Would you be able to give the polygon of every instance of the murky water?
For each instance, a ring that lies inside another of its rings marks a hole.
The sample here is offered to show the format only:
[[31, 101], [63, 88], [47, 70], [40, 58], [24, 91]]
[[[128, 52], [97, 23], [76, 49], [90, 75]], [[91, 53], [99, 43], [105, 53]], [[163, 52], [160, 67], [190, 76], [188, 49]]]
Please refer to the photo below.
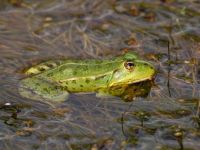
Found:
[[[109, 0], [105, 1], [99, 0], [75, 0], [71, 1], [65, 0], [0, 0], [0, 146], [0, 150], [45, 149], [51, 150], [62, 149], [89, 149], [93, 150], [100, 149], [127, 149], [150, 150], [185, 149], [198, 150], [200, 146], [200, 106], [199, 102], [200, 92], [200, 75], [198, 62], [200, 55], [200, 4], [198, 0], [157, 0], [153, 1], [147, 0]], [[71, 94], [69, 100], [53, 108], [44, 103], [24, 98], [19, 95], [17, 89], [19, 80], [25, 76], [20, 72], [25, 68], [45, 60], [63, 58], [102, 58], [115, 56], [121, 54], [123, 50], [135, 51], [147, 60], [151, 61], [157, 67], [158, 73], [155, 81], [155, 85], [151, 90], [147, 98], [137, 98], [132, 102], [125, 102], [118, 98], [98, 98], [93, 94]]]

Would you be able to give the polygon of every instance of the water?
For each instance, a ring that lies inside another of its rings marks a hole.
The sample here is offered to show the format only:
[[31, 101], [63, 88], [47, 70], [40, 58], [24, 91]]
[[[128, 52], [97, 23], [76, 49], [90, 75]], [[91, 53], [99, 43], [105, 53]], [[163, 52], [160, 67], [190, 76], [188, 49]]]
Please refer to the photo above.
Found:
[[[199, 99], [200, 95], [199, 68], [198, 62], [200, 55], [199, 51], [200, 33], [200, 23], [199, 1], [164, 0], [160, 1], [139, 0], [135, 1], [127, 0], [120, 1], [112, 0], [103, 1], [99, 0], [76, 0], [72, 1], [62, 0], [1, 0], [0, 13], [0, 149], [4, 150], [11, 149], [19, 150], [26, 149], [51, 150], [60, 149], [89, 149], [93, 150], [100, 149], [128, 149], [147, 150], [185, 149], [198, 150], [200, 146], [200, 138]], [[155, 80], [155, 84], [146, 98], [137, 98], [132, 102], [125, 102], [118, 98], [98, 98], [93, 94], [71, 94], [67, 101], [53, 108], [47, 104], [21, 97], [18, 93], [17, 88], [19, 80], [25, 76], [21, 73], [24, 69], [45, 60], [63, 58], [108, 58], [121, 54], [124, 50], [135, 51], [146, 60], [150, 61], [156, 66], [158, 73]]]

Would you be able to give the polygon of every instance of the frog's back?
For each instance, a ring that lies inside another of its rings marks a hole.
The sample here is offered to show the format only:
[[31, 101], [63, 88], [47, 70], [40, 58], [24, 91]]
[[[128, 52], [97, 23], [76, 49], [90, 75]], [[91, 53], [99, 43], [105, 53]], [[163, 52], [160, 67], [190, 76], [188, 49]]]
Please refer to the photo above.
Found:
[[72, 61], [67, 60], [55, 68], [54, 68], [47, 70], [40, 74], [38, 75], [46, 78], [47, 78], [54, 81], [71, 80], [76, 80], [80, 78], [95, 78], [101, 76], [107, 75], [112, 73], [113, 71], [113, 70], [117, 69], [121, 61], [122, 60], [86, 60], [82, 61], [78, 60], [70, 60]]
[[[111, 69], [113, 69], [124, 59], [135, 59], [136, 57], [135, 55], [131, 53], [128, 53], [123, 56], [117, 57], [110, 59], [98, 60], [94, 59], [82, 60], [71, 60], [67, 59], [63, 60], [52, 60], [44, 62], [41, 63], [32, 67], [25, 71], [25, 74], [28, 75], [34, 75], [41, 74], [47, 72], [53, 72], [61, 70], [62, 71], [66, 69], [69, 69], [69, 67], [74, 70], [79, 70], [77, 69], [84, 68], [81, 70], [86, 71], [85, 74], [86, 76], [88, 72], [89, 74], [94, 73], [94, 75], [97, 73], [104, 73]], [[85, 75], [83, 74], [78, 74], [74, 73], [73, 75], [78, 77], [80, 75]], [[69, 70], [69, 72], [69, 77], [71, 74]]]
[[51, 60], [43, 62], [31, 67], [24, 72], [26, 75], [35, 75], [40, 74], [44, 72], [55, 68], [64, 63], [64, 60]]
[[111, 73], [118, 68], [122, 61], [126, 60], [127, 59], [132, 59], [136, 57], [135, 55], [128, 53], [122, 56], [110, 59], [106, 59], [100, 60], [95, 59], [77, 60], [79, 59], [73, 60], [67, 60], [69, 59], [63, 60], [53, 60], [41, 63], [28, 69], [25, 73], [28, 75], [31, 75], [40, 77], [53, 81], [71, 80], [72, 79], [85, 78], [89, 77], [90, 78], [94, 78]]

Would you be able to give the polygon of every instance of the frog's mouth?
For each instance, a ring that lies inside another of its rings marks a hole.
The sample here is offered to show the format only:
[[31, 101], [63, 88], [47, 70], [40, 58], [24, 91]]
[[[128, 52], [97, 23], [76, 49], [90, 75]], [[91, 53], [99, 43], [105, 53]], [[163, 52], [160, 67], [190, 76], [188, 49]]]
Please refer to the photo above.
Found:
[[113, 83], [109, 86], [113, 87], [112, 86], [126, 85], [136, 84], [141, 82], [150, 81], [154, 81], [156, 75], [154, 74], [148, 77], [136, 80], [132, 80], [124, 82], [119, 82]]
[[135, 80], [128, 82], [128, 84], [132, 84], [145, 81], [149, 81], [147, 80], [151, 81], [155, 80], [155, 76], [157, 75], [153, 74], [152, 76], [141, 79], [137, 80], [133, 81]]
[[147, 78], [146, 78], [134, 81], [127, 82], [127, 86], [128, 85], [136, 84], [144, 82], [153, 81], [155, 79], [153, 77], [149, 77]]
[[115, 82], [110, 84], [111, 87], [114, 86], [126, 85], [135, 84], [141, 82], [150, 81], [154, 81], [156, 77], [156, 72], [151, 75], [141, 79], [136, 79], [134, 80], [132, 79], [124, 81]]

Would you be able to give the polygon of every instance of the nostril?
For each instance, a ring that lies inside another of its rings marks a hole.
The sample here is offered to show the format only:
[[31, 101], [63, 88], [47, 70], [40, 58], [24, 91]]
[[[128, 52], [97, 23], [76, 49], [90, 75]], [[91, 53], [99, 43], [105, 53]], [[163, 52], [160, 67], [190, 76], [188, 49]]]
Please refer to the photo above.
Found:
[[149, 67], [152, 69], [154, 69], [154, 67], [152, 66]]

